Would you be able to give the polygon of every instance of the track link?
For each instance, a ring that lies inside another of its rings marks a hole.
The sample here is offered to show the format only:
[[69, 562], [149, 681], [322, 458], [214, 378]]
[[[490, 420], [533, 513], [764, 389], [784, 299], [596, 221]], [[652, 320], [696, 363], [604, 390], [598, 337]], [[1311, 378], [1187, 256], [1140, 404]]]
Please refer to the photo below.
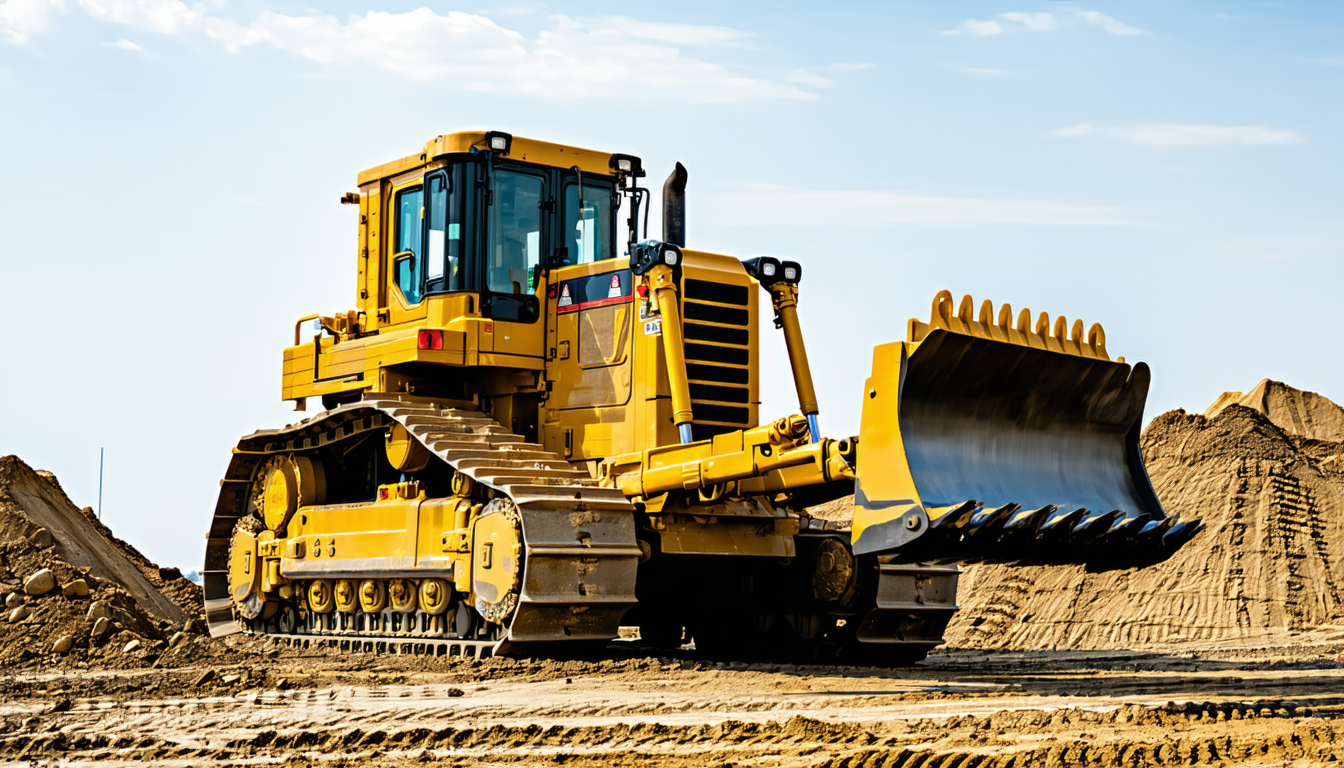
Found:
[[[398, 423], [438, 459], [517, 505], [525, 545], [519, 601], [500, 640], [492, 644], [491, 654], [516, 652], [530, 646], [616, 638], [620, 619], [635, 602], [634, 588], [640, 551], [636, 543], [633, 506], [618, 489], [606, 488], [554, 453], [507, 430], [470, 404], [404, 395], [379, 395], [327, 411], [283, 429], [258, 431], [239, 441], [225, 474], [208, 538], [204, 571], [205, 613], [212, 636], [218, 637], [243, 631], [228, 595], [227, 562], [229, 538], [237, 521], [247, 515], [249, 495], [259, 468], [271, 456], [312, 450], [366, 433], [380, 434]], [[424, 638], [408, 639], [370, 635], [356, 630], [345, 634], [294, 635], [305, 639], [357, 643], [440, 643]], [[442, 644], [462, 648], [473, 641], [443, 639]]]

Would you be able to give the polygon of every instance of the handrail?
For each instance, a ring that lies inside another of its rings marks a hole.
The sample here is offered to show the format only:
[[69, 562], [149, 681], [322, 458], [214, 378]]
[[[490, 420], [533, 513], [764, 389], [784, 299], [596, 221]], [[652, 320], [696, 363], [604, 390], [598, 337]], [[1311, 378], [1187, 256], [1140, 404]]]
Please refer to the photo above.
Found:
[[304, 323], [315, 319], [321, 321], [321, 314], [310, 314], [302, 317], [296, 321], [294, 332], [294, 346], [298, 346], [300, 343], [300, 331], [301, 327]]

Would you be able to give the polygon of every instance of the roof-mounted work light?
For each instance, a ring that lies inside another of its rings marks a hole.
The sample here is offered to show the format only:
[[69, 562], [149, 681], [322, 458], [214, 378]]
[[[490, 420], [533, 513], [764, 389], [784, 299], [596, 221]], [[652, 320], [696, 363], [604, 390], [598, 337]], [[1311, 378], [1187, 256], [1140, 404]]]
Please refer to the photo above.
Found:
[[609, 163], [609, 167], [615, 172], [636, 178], [641, 178], [645, 176], [645, 172], [643, 168], [641, 159], [635, 156], [617, 153], [611, 156]]
[[742, 261], [748, 273], [763, 286], [767, 288], [782, 279], [782, 267], [779, 261], [771, 257], [762, 256]]
[[802, 270], [800, 263], [789, 261], [784, 261], [781, 263], [782, 273], [782, 278], [786, 283], [796, 284], [800, 283]]
[[637, 275], [642, 275], [649, 271], [652, 267], [660, 263], [676, 270], [680, 265], [682, 253], [676, 245], [655, 240], [649, 240], [634, 244], [630, 256], [630, 264], [632, 272]]
[[513, 138], [511, 134], [498, 131], [490, 131], [485, 134], [485, 145], [489, 151], [506, 155], [510, 153], [511, 145]]

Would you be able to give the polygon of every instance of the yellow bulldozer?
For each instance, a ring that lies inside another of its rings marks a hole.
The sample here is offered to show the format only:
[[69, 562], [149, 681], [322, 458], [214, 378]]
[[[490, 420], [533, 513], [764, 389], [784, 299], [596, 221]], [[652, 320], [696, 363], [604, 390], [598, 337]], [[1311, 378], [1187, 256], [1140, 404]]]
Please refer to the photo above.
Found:
[[[364, 171], [342, 201], [358, 210], [356, 310], [300, 318], [283, 357], [282, 396], [300, 411], [319, 398], [324, 411], [294, 424], [245, 436], [232, 453], [209, 531], [203, 572], [208, 625], [216, 637], [240, 631], [350, 649], [484, 656], [592, 650], [636, 627], [641, 644], [740, 657], [913, 662], [939, 643], [955, 607], [959, 563], [973, 560], [1141, 565], [1165, 558], [1198, 530], [1164, 513], [1144, 470], [1138, 442], [1149, 368], [1110, 358], [1101, 326], [1000, 308], [938, 293], [928, 323], [910, 320], [907, 340], [877, 346], [865, 387], [859, 436], [824, 437], [798, 314], [802, 265], [769, 257], [744, 260], [685, 247], [685, 170], [679, 163], [663, 187], [663, 241], [648, 239], [650, 196], [641, 159], [490, 132], [439, 135], [410, 156]], [[762, 422], [759, 415], [759, 326], [766, 311], [786, 345], [800, 413]], [[810, 516], [818, 504], [843, 505], [852, 494], [852, 516]]]

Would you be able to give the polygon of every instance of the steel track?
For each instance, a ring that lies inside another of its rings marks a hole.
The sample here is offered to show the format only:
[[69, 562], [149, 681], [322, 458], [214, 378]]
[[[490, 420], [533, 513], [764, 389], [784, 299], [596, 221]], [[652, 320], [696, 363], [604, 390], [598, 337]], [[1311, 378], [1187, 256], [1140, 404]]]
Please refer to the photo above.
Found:
[[[616, 638], [621, 617], [635, 602], [635, 573], [640, 551], [635, 541], [634, 508], [618, 489], [606, 488], [543, 446], [526, 442], [468, 404], [410, 396], [380, 395], [327, 411], [284, 429], [259, 431], [240, 440], [225, 475], [208, 538], [204, 577], [206, 617], [212, 636], [221, 637], [245, 630], [235, 618], [227, 586], [227, 551], [233, 527], [246, 511], [256, 471], [269, 456], [312, 450], [368, 432], [379, 433], [399, 423], [430, 452], [456, 470], [513, 501], [518, 507], [524, 542], [522, 583], [517, 605], [503, 638], [492, 644], [492, 654], [523, 650], [526, 645]], [[367, 635], [293, 635], [356, 644], [374, 642]], [[389, 637], [388, 642], [429, 642], [460, 646], [483, 641], [451, 640], [403, 640]]]

